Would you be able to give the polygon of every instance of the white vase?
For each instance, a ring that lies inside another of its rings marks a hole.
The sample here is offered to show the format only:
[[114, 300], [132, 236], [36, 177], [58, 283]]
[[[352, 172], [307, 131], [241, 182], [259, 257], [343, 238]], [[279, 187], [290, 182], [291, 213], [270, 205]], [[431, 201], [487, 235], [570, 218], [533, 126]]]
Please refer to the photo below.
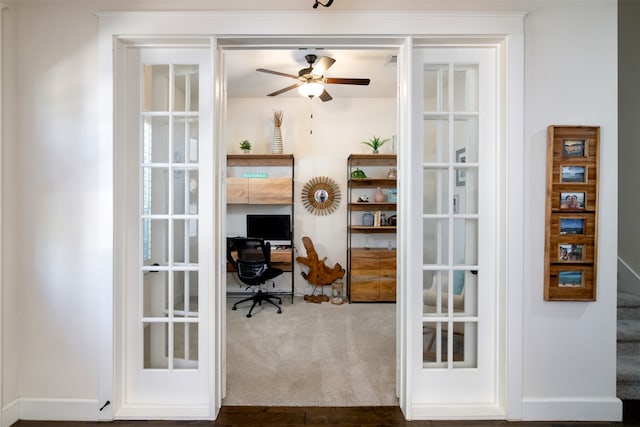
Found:
[[283, 152], [283, 145], [281, 129], [280, 127], [275, 127], [272, 142], [271, 149], [271, 153], [274, 154], [282, 154]]

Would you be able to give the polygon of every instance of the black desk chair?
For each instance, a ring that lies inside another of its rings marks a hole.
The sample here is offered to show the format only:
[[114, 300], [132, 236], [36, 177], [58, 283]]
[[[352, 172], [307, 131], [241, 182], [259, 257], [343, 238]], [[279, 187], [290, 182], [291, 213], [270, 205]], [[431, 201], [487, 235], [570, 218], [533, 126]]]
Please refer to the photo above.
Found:
[[[253, 309], [264, 302], [271, 304], [277, 308], [277, 313], [282, 313], [281, 307], [277, 304], [282, 304], [282, 299], [265, 291], [259, 287], [283, 273], [282, 269], [272, 267], [270, 264], [270, 257], [271, 253], [270, 244], [262, 239], [256, 238], [228, 238], [227, 258], [234, 267], [240, 281], [247, 285], [247, 289], [254, 286], [259, 288], [252, 296], [237, 302], [233, 305], [232, 310], [237, 310], [238, 305], [251, 300], [253, 303], [246, 317], [251, 318]], [[233, 250], [237, 252], [237, 257], [235, 260], [232, 255]]]

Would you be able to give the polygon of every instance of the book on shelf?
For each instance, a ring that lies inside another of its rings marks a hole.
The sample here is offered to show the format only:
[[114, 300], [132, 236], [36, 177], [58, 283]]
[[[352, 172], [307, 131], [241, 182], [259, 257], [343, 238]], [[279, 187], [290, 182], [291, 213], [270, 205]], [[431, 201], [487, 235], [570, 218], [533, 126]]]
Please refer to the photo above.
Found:
[[382, 224], [382, 218], [383, 216], [382, 211], [376, 211], [374, 215], [374, 226], [376, 227], [380, 227]]

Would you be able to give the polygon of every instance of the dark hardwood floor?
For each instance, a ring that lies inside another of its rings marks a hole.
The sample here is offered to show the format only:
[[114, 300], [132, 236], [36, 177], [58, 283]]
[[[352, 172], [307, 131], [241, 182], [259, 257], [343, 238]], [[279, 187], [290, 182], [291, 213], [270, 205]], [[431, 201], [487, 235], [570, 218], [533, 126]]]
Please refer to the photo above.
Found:
[[640, 426], [640, 404], [636, 401], [624, 403], [624, 422], [519, 422], [497, 421], [406, 421], [398, 407], [352, 407], [348, 408], [304, 407], [249, 407], [231, 406], [223, 407], [217, 419], [213, 422], [207, 421], [116, 421], [109, 423], [87, 422], [21, 421], [15, 423], [13, 427], [86, 427], [90, 426], [155, 427], [201, 426], [237, 427], [274, 426], [283, 427], [314, 426], [324, 426], [328, 425], [358, 427], [405, 426], [428, 427], [515, 426], [538, 427], [583, 427]]

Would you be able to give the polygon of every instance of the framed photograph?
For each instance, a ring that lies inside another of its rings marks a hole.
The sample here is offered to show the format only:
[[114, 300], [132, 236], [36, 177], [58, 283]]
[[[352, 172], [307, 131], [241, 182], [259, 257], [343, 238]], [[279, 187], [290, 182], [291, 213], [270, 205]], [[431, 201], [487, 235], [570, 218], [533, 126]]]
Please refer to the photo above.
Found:
[[586, 183], [586, 166], [561, 166], [561, 182], [566, 183]]
[[[464, 186], [466, 182], [466, 169], [462, 168], [456, 168], [456, 186]], [[456, 150], [456, 163], [466, 163], [466, 152], [465, 148], [461, 148], [463, 149]]]
[[560, 218], [560, 235], [581, 235], [585, 234], [585, 218]]
[[586, 145], [584, 139], [567, 139], [563, 140], [562, 151], [564, 157], [585, 157], [585, 151]]
[[585, 209], [586, 198], [584, 192], [560, 192], [560, 209]]
[[579, 270], [571, 270], [567, 271], [558, 271], [558, 287], [583, 287], [583, 272]]
[[584, 245], [580, 244], [560, 244], [559, 246], [558, 261], [565, 262], [579, 262], [583, 261]]

